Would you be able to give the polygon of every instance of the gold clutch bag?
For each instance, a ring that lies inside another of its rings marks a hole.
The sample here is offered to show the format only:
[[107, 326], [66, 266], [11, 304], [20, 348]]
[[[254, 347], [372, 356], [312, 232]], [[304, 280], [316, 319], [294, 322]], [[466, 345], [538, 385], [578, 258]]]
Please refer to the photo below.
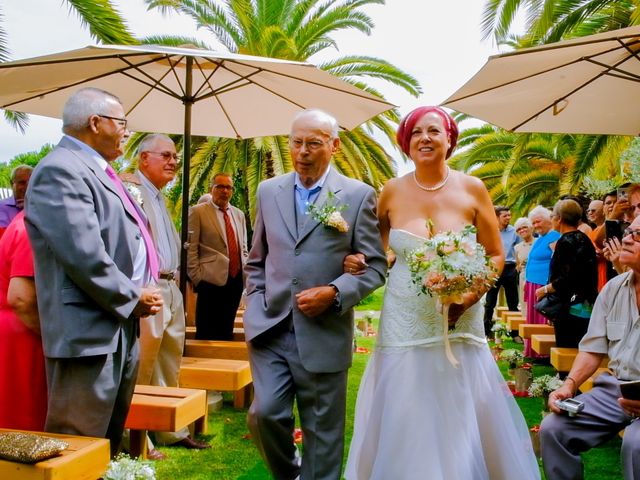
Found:
[[0, 433], [0, 458], [23, 463], [35, 463], [55, 456], [59, 454], [70, 445], [65, 441], [49, 437], [29, 433], [17, 432]]

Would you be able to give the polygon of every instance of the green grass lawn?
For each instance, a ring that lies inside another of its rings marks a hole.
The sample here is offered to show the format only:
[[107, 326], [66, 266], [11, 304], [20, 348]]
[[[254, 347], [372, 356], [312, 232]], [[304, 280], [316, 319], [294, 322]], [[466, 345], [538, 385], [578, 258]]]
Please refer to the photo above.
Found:
[[[246, 424], [246, 411], [233, 409], [230, 395], [226, 400], [222, 410], [209, 416], [209, 432], [204, 438], [212, 444], [212, 449], [197, 451], [168, 447], [160, 448], [168, 457], [165, 461], [155, 462], [158, 480], [210, 480], [269, 480], [270, 476], [251, 441]], [[609, 443], [584, 455], [585, 463], [585, 478], [589, 480], [613, 480], [622, 478], [619, 462], [620, 439], [616, 438]], [[353, 428], [353, 415], [359, 382], [369, 357], [369, 354], [354, 354], [354, 362], [349, 374], [346, 432], [345, 444], [347, 449], [350, 442]], [[543, 401], [539, 398], [516, 398], [530, 427], [540, 423]], [[366, 299], [357, 309], [361, 310], [379, 310], [382, 296], [382, 289]], [[375, 337], [357, 337], [357, 345], [372, 350], [375, 343]], [[553, 372], [553, 368], [548, 366], [534, 366], [534, 376]], [[507, 376], [507, 365], [503, 362], [499, 362], [500, 370]], [[504, 348], [521, 348], [521, 346], [508, 342]]]

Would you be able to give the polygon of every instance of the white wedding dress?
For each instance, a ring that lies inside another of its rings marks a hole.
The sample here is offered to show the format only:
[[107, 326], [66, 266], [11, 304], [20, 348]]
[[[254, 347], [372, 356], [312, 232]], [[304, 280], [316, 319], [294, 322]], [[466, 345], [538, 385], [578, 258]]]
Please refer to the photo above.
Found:
[[345, 475], [348, 480], [519, 480], [540, 479], [539, 468], [533, 452], [527, 426], [492, 357], [484, 336], [481, 306], [476, 304], [462, 315], [449, 337], [453, 353], [461, 365], [457, 368], [452, 367], [445, 355], [442, 333], [442, 317], [436, 310], [434, 299], [420, 292], [412, 282], [406, 259], [408, 253], [421, 245], [423, 238], [403, 230], [391, 229], [389, 244], [398, 257], [390, 273], [386, 289], [377, 345], [364, 374], [357, 399], [354, 430]]

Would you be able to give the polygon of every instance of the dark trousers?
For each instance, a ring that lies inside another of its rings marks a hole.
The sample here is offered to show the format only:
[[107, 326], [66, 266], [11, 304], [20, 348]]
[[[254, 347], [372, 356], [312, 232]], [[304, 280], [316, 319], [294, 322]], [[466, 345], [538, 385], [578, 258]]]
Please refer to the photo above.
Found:
[[234, 278], [229, 278], [225, 285], [219, 286], [203, 281], [199, 283], [197, 287], [196, 316], [196, 339], [205, 340], [233, 340], [234, 321], [239, 305], [243, 289], [242, 272]]
[[491, 328], [493, 325], [493, 315], [497, 300], [500, 287], [504, 288], [508, 307], [510, 311], [517, 311], [519, 302], [518, 289], [518, 273], [514, 263], [509, 263], [504, 266], [503, 272], [494, 286], [487, 292], [485, 300], [484, 329], [487, 336], [491, 336]]
[[139, 344], [137, 338], [137, 321], [127, 321], [121, 330], [117, 351], [108, 354], [68, 358], [46, 358], [46, 366], [49, 397], [48, 402], [48, 411], [45, 428], [47, 432], [106, 438], [110, 440], [111, 454], [112, 458], [118, 452], [136, 381], [139, 355]]
[[555, 338], [555, 347], [566, 348], [578, 348], [578, 345], [587, 331], [590, 319], [574, 316], [570, 314], [567, 314], [561, 318], [554, 320]]

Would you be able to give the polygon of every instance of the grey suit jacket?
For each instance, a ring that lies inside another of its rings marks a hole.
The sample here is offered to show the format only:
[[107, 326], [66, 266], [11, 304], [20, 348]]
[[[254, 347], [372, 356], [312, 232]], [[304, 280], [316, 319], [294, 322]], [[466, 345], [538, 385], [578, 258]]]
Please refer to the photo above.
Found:
[[35, 277], [45, 356], [53, 358], [69, 358], [111, 353], [117, 350], [121, 323], [138, 320], [129, 318], [139, 299], [140, 289], [132, 283], [133, 263], [140, 236], [140, 231], [133, 216], [127, 212], [113, 183], [98, 164], [69, 139], [63, 138], [55, 149], [41, 161], [34, 171], [29, 183], [25, 208], [27, 229], [34, 253]]
[[[256, 217], [252, 247], [246, 268], [247, 280], [247, 307], [244, 318], [246, 339], [250, 340], [274, 326], [292, 312], [297, 344], [303, 366], [311, 372], [335, 372], [344, 370], [350, 366], [352, 357], [353, 315], [352, 307], [373, 290], [385, 283], [386, 259], [383, 250], [375, 210], [375, 191], [361, 182], [343, 176], [331, 169], [315, 205], [325, 204], [329, 192], [334, 193], [339, 203], [348, 207], [341, 212], [350, 229], [345, 233], [323, 225], [309, 216], [302, 230], [297, 231], [294, 194], [294, 172], [262, 182], [258, 188]], [[330, 308], [317, 318], [306, 317], [296, 306], [295, 294], [306, 288], [332, 284], [339, 289], [341, 297], [341, 309]], [[369, 266], [363, 275], [357, 276], [343, 273], [344, 256], [358, 251], [365, 255]]]
[[[225, 225], [219, 221], [215, 205], [211, 201], [196, 205], [190, 208], [189, 215], [189, 246], [187, 256], [187, 274], [195, 286], [203, 280], [214, 285], [221, 286], [227, 284], [229, 264], [228, 248], [224, 235]], [[248, 255], [246, 222], [244, 213], [236, 207], [229, 205], [232, 219], [239, 242], [242, 266], [245, 265]]]

